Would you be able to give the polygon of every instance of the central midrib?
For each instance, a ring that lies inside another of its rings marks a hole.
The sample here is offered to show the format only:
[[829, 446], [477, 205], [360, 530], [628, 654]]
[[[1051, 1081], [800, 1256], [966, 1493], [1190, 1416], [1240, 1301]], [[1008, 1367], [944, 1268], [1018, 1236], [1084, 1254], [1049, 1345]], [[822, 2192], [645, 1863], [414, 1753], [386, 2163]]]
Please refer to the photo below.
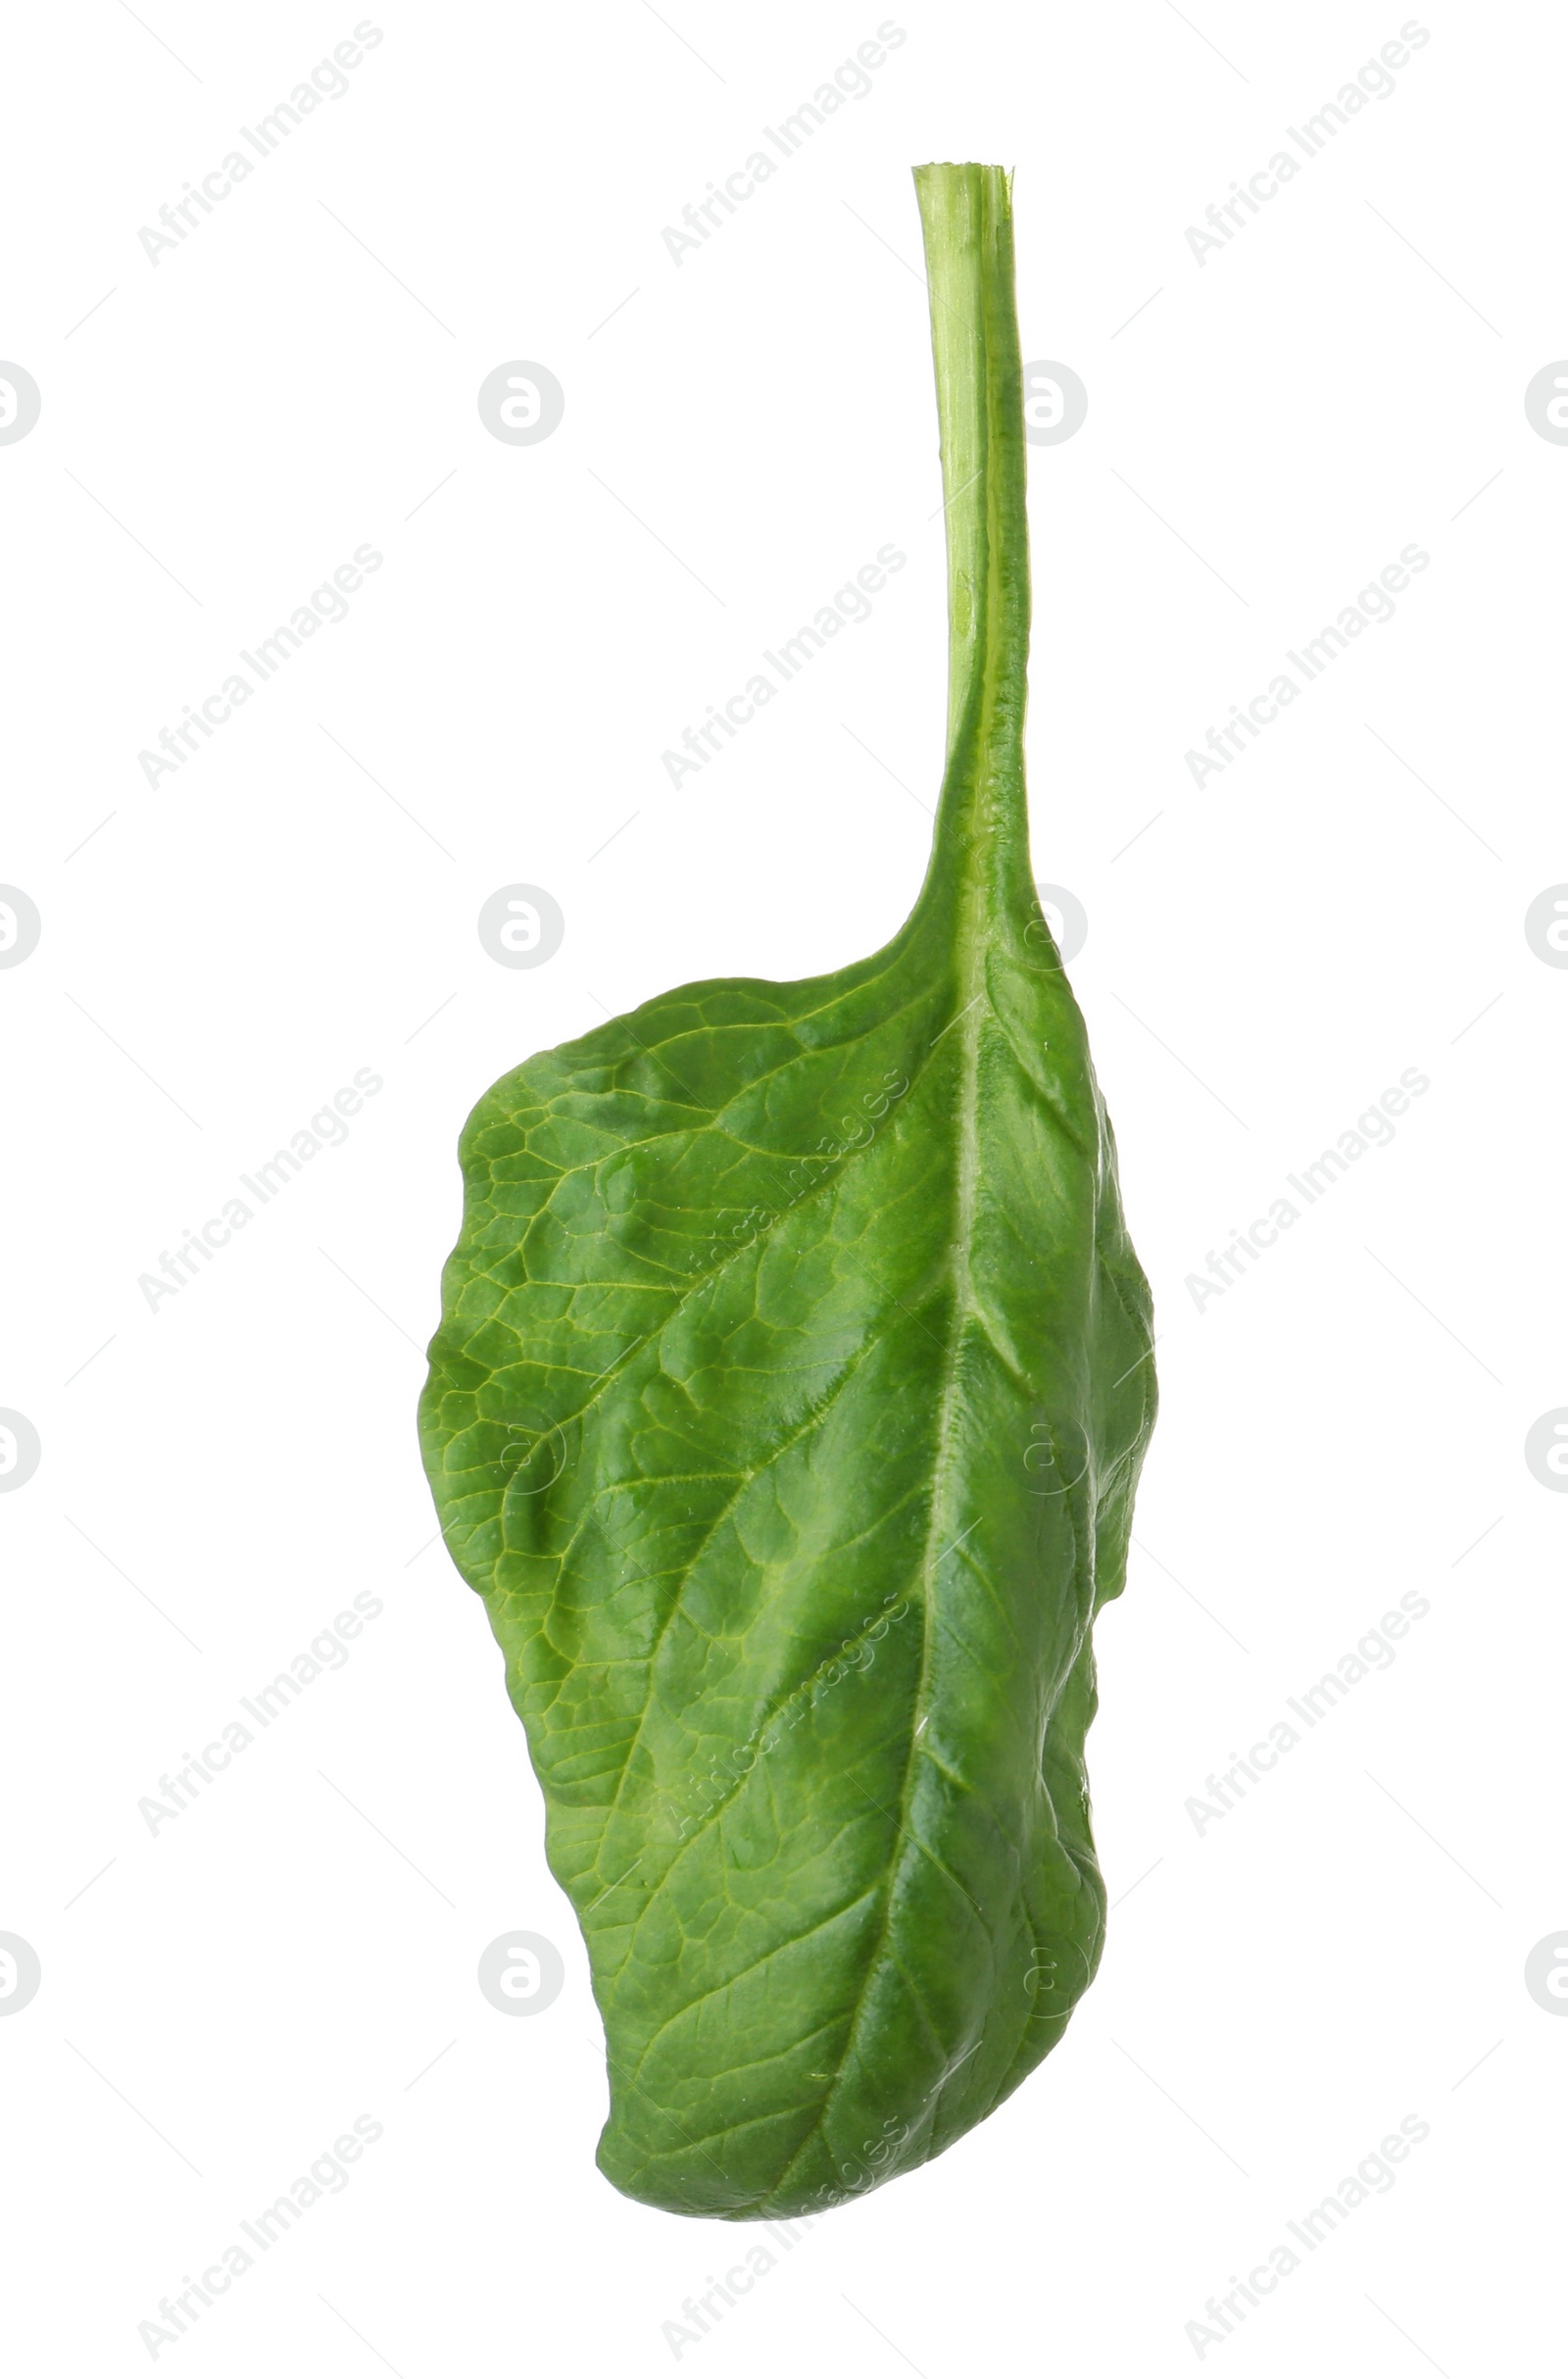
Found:
[[[955, 1019], [961, 1047], [950, 1267], [952, 1293], [939, 1411], [930, 1513], [921, 1565], [922, 1645], [879, 1937], [861, 1972], [841, 2056], [815, 2117], [768, 2196], [782, 2194], [813, 2141], [823, 2133], [855, 2055], [872, 1984], [887, 1958], [902, 1874], [914, 1852], [947, 1868], [907, 1826], [932, 1691], [937, 1571], [957, 1531], [950, 1499], [960, 1363], [966, 1326], [978, 1310], [971, 1267], [979, 1180], [978, 1119], [980, 1045], [985, 1023], [989, 928], [1003, 874], [994, 845], [1008, 788], [1001, 779], [1011, 768], [1016, 807], [1022, 798], [1021, 714], [1015, 706], [999, 737], [997, 713], [1002, 681], [1022, 657], [1015, 653], [1019, 593], [1027, 620], [1027, 546], [1020, 572], [1016, 548], [1023, 507], [1021, 452], [1009, 452], [1000, 429], [997, 392], [988, 368], [986, 266], [976, 258], [956, 266], [931, 243], [929, 218], [927, 254], [932, 273], [933, 319], [947, 300], [937, 286], [953, 273], [975, 274], [963, 293], [978, 313], [978, 353], [962, 385], [944, 380], [939, 345], [939, 409], [943, 414], [945, 477], [965, 431], [973, 435], [979, 466], [949, 498], [950, 569], [959, 549], [981, 562], [973, 594], [978, 614], [962, 675], [950, 686], [950, 747], [932, 869], [921, 901], [943, 902], [939, 874], [944, 859], [959, 872], [950, 915], [957, 962]], [[934, 2127], [942, 2090], [940, 2082], [925, 2111]], [[961, 817], [968, 830], [944, 837], [943, 823], [956, 826]], [[979, 2039], [984, 2035], [987, 2002], [976, 1993], [980, 2010]], [[1004, 380], [1011, 359], [996, 358]], [[1009, 816], [1004, 832], [1021, 822]]]
[[[823, 2132], [854, 2057], [872, 1984], [885, 1961], [895, 1922], [899, 1884], [911, 1853], [928, 1857], [945, 1875], [947, 1868], [910, 1829], [908, 1821], [931, 1699], [936, 1611], [936, 1575], [944, 1553], [959, 1532], [951, 1500], [955, 1424], [959, 1403], [959, 1369], [966, 1324], [977, 1312], [971, 1260], [979, 1179], [978, 1122], [980, 1046], [986, 1012], [988, 925], [994, 880], [981, 834], [970, 839], [956, 906], [954, 936], [958, 961], [953, 1024], [958, 1035], [960, 1058], [954, 1176], [953, 1234], [948, 1252], [952, 1293], [943, 1367], [929, 1521], [920, 1562], [922, 1632], [920, 1663], [886, 1881], [882, 1929], [861, 1972], [844, 2046], [816, 2115], [769, 2195], [781, 2193], [814, 2139]], [[983, 494], [986, 530], [984, 624], [978, 640], [969, 699], [977, 716], [965, 770], [971, 818], [983, 805], [995, 815], [995, 789], [990, 783], [1001, 639], [987, 633], [1004, 600], [991, 490]], [[957, 2042], [949, 2053], [956, 2057], [965, 2045]], [[929, 2107], [934, 2123], [938, 2099]], [[961, 789], [950, 783], [949, 798]]]
[[979, 1000], [984, 990], [984, 932], [973, 930], [972, 909], [985, 904], [982, 884], [972, 875], [966, 883], [958, 911], [959, 980], [956, 988], [960, 1059], [952, 1239], [949, 1254], [952, 1294], [944, 1357], [930, 1511], [919, 1569], [922, 1626], [920, 1667], [909, 1718], [909, 1734], [885, 1884], [883, 1917], [878, 1939], [862, 1968], [843, 2048], [816, 2115], [768, 2196], [780, 2193], [816, 2137], [823, 2132], [854, 2057], [872, 1983], [885, 1961], [894, 1926], [899, 1884], [910, 1850], [935, 1858], [908, 1829], [908, 1818], [930, 1697], [933, 1656], [935, 1575], [952, 1522], [949, 1494], [959, 1362], [965, 1324], [974, 1309], [969, 1255], [978, 1181], [977, 1141]]

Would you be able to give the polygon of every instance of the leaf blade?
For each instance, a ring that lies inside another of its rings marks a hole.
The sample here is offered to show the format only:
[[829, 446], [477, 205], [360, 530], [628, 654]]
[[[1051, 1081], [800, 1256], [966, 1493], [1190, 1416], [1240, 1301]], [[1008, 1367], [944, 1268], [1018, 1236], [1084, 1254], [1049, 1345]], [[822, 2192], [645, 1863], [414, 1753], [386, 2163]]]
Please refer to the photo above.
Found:
[[434, 1491], [457, 1565], [485, 1598], [547, 1801], [547, 1853], [582, 1922], [608, 2041], [612, 2102], [599, 2161], [620, 2189], [675, 2210], [746, 2218], [815, 2210], [935, 2154], [1008, 2093], [1054, 2042], [1097, 1962], [1105, 1904], [1090, 1835], [1082, 1746], [1095, 1702], [1090, 1621], [1121, 1584], [1131, 1489], [1153, 1415], [1148, 1293], [1121, 1220], [1113, 1148], [1077, 1011], [1028, 878], [1021, 742], [1028, 602], [1007, 181], [991, 168], [924, 169], [934, 324], [951, 297], [962, 335], [936, 333], [946, 470], [984, 464], [952, 501], [956, 701], [932, 867], [907, 925], [868, 961], [807, 982], [688, 985], [514, 1070], [482, 1099], [464, 1136], [465, 1227], [448, 1267], [420, 1425]]

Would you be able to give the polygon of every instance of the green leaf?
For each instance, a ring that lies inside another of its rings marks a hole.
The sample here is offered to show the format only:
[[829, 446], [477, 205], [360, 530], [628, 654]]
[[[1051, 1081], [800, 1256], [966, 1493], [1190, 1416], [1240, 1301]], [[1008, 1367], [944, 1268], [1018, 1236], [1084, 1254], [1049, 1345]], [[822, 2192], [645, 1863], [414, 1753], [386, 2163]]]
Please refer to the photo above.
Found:
[[420, 1414], [424, 1453], [448, 1547], [486, 1604], [548, 1808], [547, 1855], [582, 1924], [607, 2038], [611, 2107], [598, 2161], [618, 2189], [671, 2211], [741, 2218], [813, 2212], [931, 2157], [993, 2109], [1054, 2046], [1097, 1963], [1104, 1921], [1082, 1753], [1096, 1699], [1091, 1619], [1122, 1586], [1133, 1491], [1154, 1410], [1149, 1291], [1123, 1227], [1112, 1140], [1076, 1007], [1031, 882], [1022, 757], [1029, 603], [1023, 435], [1007, 175], [993, 167], [934, 165], [916, 172], [929, 267], [950, 554], [950, 742], [930, 871], [907, 924], [876, 955], [823, 978], [687, 985], [515, 1069], [479, 1101], [461, 1143], [466, 1201]]

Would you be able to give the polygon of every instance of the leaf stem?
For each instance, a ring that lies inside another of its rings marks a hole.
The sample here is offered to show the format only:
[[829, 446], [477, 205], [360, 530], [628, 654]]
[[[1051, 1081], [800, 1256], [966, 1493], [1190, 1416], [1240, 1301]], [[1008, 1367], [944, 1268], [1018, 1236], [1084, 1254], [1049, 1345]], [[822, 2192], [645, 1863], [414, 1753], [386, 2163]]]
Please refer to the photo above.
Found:
[[974, 164], [930, 164], [915, 170], [927, 263], [945, 497], [950, 620], [948, 749], [932, 871], [946, 874], [959, 853], [980, 854], [993, 894], [1028, 875], [1027, 817], [1022, 773], [1030, 600], [1021, 368], [1015, 311], [1010, 176], [1004, 168]]

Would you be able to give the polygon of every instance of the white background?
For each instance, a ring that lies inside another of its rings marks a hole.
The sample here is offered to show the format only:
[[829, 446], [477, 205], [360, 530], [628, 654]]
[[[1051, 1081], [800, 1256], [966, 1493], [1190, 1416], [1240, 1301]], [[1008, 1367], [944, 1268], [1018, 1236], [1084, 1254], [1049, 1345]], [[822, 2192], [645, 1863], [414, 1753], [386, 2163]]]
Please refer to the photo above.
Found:
[[[1561, 2071], [1568, 2031], [1525, 1992], [1526, 1954], [1561, 1926], [1562, 1502], [1525, 1467], [1526, 1428], [1568, 1399], [1559, 1235], [1564, 974], [1527, 946], [1525, 908], [1567, 873], [1560, 735], [1568, 455], [1526, 421], [1525, 384], [1568, 348], [1560, 224], [1564, 26], [1545, 8], [1422, 9], [1431, 39], [1245, 231], [1200, 266], [1183, 234], [1399, 32], [1401, 9], [896, 7], [906, 39], [799, 155], [678, 268], [660, 235], [876, 30], [877, 7], [375, 8], [383, 39], [273, 157], [155, 266], [136, 236], [352, 32], [354, 8], [90, 4], [12, 20], [0, 157], [9, 256], [0, 346], [43, 390], [37, 428], [3, 448], [3, 877], [38, 904], [40, 946], [0, 979], [9, 1211], [0, 1398], [41, 1433], [37, 1475], [0, 1503], [6, 1854], [0, 1922], [37, 1950], [43, 1988], [1, 2028], [7, 2361], [25, 2372], [144, 2369], [138, 2329], [362, 2112], [385, 2128], [351, 2175], [158, 2359], [195, 2373], [654, 2372], [673, 2362], [662, 2329], [758, 2233], [667, 2217], [617, 2198], [592, 2164], [606, 2094], [583, 1953], [541, 1856], [542, 1810], [482, 1612], [435, 1546], [413, 1414], [459, 1204], [458, 1127], [498, 1072], [683, 978], [816, 972], [864, 955], [898, 925], [921, 877], [941, 754], [945, 638], [936, 429], [911, 164], [965, 156], [1014, 165], [1023, 352], [1071, 364], [1091, 395], [1086, 426], [1030, 458], [1036, 613], [1030, 750], [1036, 872], [1083, 901], [1090, 936], [1072, 969], [1120, 1140], [1127, 1211], [1159, 1308], [1162, 1396], [1126, 1598], [1103, 1614], [1092, 1776], [1113, 1913], [1102, 1970], [1059, 2049], [1002, 2110], [934, 2164], [823, 2220], [680, 2360], [707, 2373], [1185, 2372], [1200, 2358], [1185, 2330], [1408, 2114], [1431, 2136], [1205, 2362], [1273, 2375], [1539, 2369], [1559, 2325]], [[718, 759], [674, 789], [660, 755], [890, 540], [908, 568]], [[361, 1592], [385, 1610], [331, 1672], [156, 1837], [136, 1806]], [[1183, 757], [1413, 542], [1431, 567], [1231, 768], [1196, 786]], [[1244, 1279], [1199, 1311], [1184, 1281], [1410, 1066], [1431, 1090]], [[384, 1090], [197, 1278], [151, 1312], [137, 1281], [364, 1066]], [[1185, 1804], [1408, 1592], [1431, 1604], [1404, 1643], [1226, 1816], [1198, 1831]], [[385, 565], [270, 682], [154, 788], [136, 759], [365, 542]], [[568, 1979], [551, 2009], [509, 2021], [475, 1988], [478, 1953], [514, 1925], [559, 1943]], [[516, 880], [550, 889], [567, 925], [548, 966], [505, 970], [478, 944], [480, 902]], [[546, 363], [567, 393], [561, 429], [527, 448], [486, 434], [478, 383], [509, 358]]]

